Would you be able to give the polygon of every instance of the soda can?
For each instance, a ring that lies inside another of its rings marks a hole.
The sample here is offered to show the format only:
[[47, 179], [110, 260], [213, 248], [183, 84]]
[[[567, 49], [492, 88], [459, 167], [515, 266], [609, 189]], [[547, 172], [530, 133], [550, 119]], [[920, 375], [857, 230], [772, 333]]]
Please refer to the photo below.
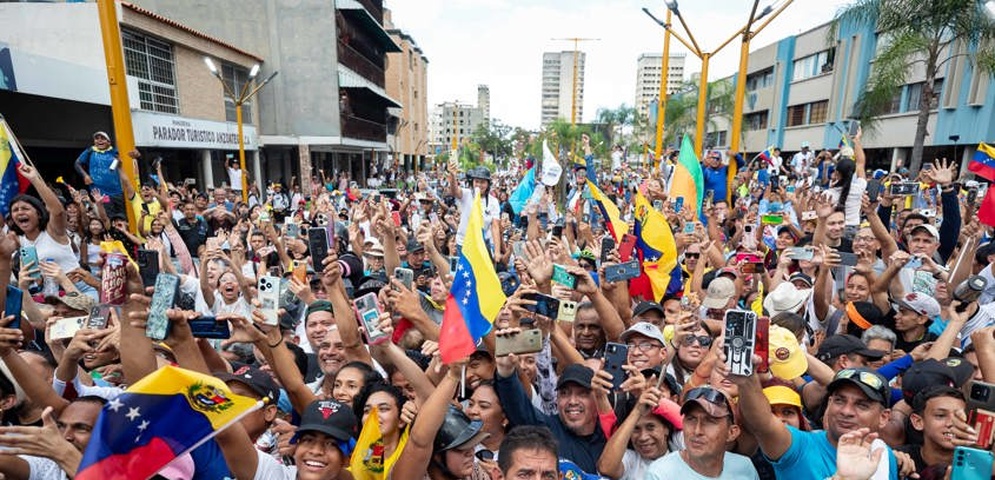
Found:
[[126, 255], [119, 253], [106, 253], [102, 271], [100, 299], [100, 303], [110, 305], [121, 305], [125, 303], [126, 297], [126, 270], [128, 259]]

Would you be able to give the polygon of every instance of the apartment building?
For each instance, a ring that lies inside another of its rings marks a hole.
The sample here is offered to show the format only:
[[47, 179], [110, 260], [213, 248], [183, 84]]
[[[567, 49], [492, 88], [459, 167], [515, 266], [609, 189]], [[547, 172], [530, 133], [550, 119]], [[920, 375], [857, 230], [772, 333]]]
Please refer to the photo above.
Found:
[[[584, 65], [586, 56], [585, 52], [562, 51], [560, 52], [544, 52], [542, 59], [542, 87], [541, 110], [541, 125], [545, 126], [557, 119], [571, 120], [573, 109], [576, 108], [576, 121], [580, 122], [583, 117]], [[576, 79], [574, 78], [576, 61]]]
[[[656, 53], [642, 53], [637, 60], [635, 95], [633, 104], [639, 114], [645, 117], [649, 115], [650, 105], [658, 100], [661, 82], [662, 54]], [[673, 94], [680, 86], [684, 78], [685, 59], [686, 53], [678, 53], [669, 55], [666, 89], [668, 95]]]
[[390, 9], [384, 12], [384, 26], [394, 41], [402, 51], [388, 54], [386, 73], [386, 90], [388, 95], [401, 103], [403, 107], [390, 107], [389, 112], [398, 120], [388, 127], [388, 144], [393, 153], [391, 162], [383, 166], [390, 168], [397, 167], [407, 170], [421, 167], [428, 152], [429, 126], [427, 70], [429, 61], [412, 36], [394, 25]]

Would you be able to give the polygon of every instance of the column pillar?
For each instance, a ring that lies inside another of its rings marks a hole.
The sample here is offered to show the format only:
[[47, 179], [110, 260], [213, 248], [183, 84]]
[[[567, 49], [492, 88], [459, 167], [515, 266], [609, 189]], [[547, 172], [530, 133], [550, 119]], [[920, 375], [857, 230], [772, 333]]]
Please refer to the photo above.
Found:
[[204, 182], [205, 188], [214, 188], [214, 177], [211, 150], [201, 150], [201, 156], [202, 174], [204, 178]]

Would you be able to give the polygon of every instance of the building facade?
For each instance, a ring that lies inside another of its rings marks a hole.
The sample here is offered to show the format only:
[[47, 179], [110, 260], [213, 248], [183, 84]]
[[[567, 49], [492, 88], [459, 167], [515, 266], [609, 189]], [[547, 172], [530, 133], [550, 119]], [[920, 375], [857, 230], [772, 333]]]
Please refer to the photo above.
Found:
[[[135, 143], [146, 159], [161, 157], [167, 180], [177, 183], [192, 177], [203, 188], [230, 184], [224, 166], [226, 157], [237, 157], [238, 139], [234, 104], [225, 98], [221, 83], [205, 66], [204, 56], [213, 58], [224, 81], [238, 89], [246, 83], [251, 66], [265, 63], [263, 56], [129, 3], [121, 2], [117, 5]], [[71, 184], [80, 185], [82, 181], [73, 170], [73, 160], [92, 143], [93, 132], [106, 131], [114, 138], [103, 46], [96, 2], [79, 3], [0, 3], [0, 61], [4, 80], [0, 90], [0, 109], [34, 163], [50, 178], [62, 176]], [[258, 125], [259, 107], [253, 101], [243, 105], [244, 136], [249, 174], [257, 179], [260, 171]], [[149, 179], [149, 162], [139, 162], [141, 180]]]
[[387, 108], [403, 106], [386, 93], [386, 54], [402, 51], [383, 27], [383, 0], [298, 0], [291, 2], [274, 2], [270, 0], [134, 0], [141, 6], [254, 52], [267, 59], [260, 75], [264, 77], [277, 70], [280, 74], [257, 95], [260, 111], [259, 133], [266, 179], [288, 181], [295, 175], [307, 190], [313, 178], [321, 181], [320, 175], [346, 174], [361, 183], [372, 167], [386, 161], [390, 148], [387, 142], [388, 123], [393, 121]]
[[430, 116], [429, 148], [432, 155], [437, 155], [450, 150], [454, 137], [458, 144], [468, 142], [473, 134], [480, 126], [485, 125], [489, 122], [489, 87], [485, 85], [478, 85], [478, 106], [457, 102], [445, 102], [436, 106]]
[[386, 90], [388, 95], [402, 104], [401, 108], [391, 107], [390, 111], [397, 120], [388, 130], [388, 144], [392, 150], [391, 162], [384, 167], [388, 168], [399, 167], [406, 170], [422, 167], [428, 151], [429, 126], [427, 78], [428, 59], [412, 37], [394, 25], [390, 11], [386, 10], [384, 14], [384, 24], [391, 37], [402, 51], [388, 54], [386, 74]]
[[[658, 100], [661, 82], [662, 54], [644, 53], [639, 56], [637, 60], [635, 95], [633, 104], [639, 115], [645, 117], [649, 116], [650, 104]], [[684, 78], [684, 72], [686, 53], [676, 53], [669, 56], [666, 92], [669, 96], [679, 89]]]
[[[837, 149], [860, 93], [866, 86], [880, 40], [872, 25], [843, 25], [835, 41], [827, 42], [829, 23], [750, 52], [746, 83], [742, 144], [751, 155], [773, 144], [788, 153], [798, 151], [802, 142], [809, 142], [813, 149]], [[936, 81], [935, 90], [938, 95], [929, 116], [924, 158], [954, 158], [963, 163], [969, 159], [978, 143], [995, 139], [995, 91], [988, 76], [974, 67], [964, 55], [968, 47], [956, 43], [940, 56], [941, 60], [949, 58]], [[865, 132], [864, 144], [870, 165], [876, 168], [890, 168], [908, 160], [911, 154], [921, 94], [925, 78], [923, 62], [916, 62], [902, 87], [896, 91], [888, 113], [881, 117], [873, 132]], [[729, 132], [729, 121], [715, 121], [710, 133]]]
[[[584, 52], [562, 51], [560, 52], [544, 52], [542, 59], [542, 87], [541, 110], [541, 125], [545, 126], [557, 119], [571, 120], [572, 109], [576, 107], [576, 119], [579, 124], [583, 117], [584, 67], [586, 55]], [[576, 62], [576, 84], [574, 78]], [[576, 91], [576, 102], [574, 102], [574, 91]]]

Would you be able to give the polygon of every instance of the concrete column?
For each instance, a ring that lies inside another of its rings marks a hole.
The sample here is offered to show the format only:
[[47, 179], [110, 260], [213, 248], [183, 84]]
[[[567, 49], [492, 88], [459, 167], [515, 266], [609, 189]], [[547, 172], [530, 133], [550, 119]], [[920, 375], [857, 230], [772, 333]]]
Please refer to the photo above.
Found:
[[214, 188], [214, 177], [211, 152], [210, 150], [201, 150], [202, 166], [202, 172], [204, 179], [204, 184], [206, 188]]
[[[258, 186], [261, 192], [264, 190], [265, 180], [262, 175], [260, 156], [259, 150], [258, 149], [251, 152], [252, 156], [252, 180], [249, 184], [253, 183]], [[247, 184], [244, 188], [250, 188]]]

